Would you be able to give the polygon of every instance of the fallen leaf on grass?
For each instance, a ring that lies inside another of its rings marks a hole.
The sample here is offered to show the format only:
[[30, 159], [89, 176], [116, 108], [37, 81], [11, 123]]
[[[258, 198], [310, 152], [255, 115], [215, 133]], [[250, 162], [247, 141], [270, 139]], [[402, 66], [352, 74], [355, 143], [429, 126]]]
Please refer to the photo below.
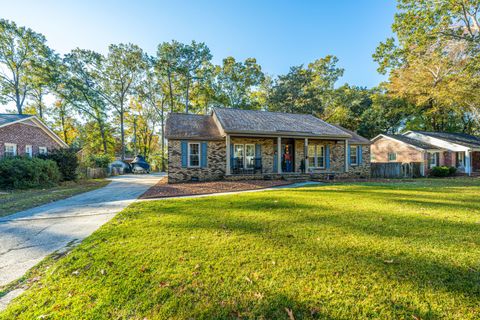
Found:
[[256, 292], [255, 291], [254, 296], [255, 298], [259, 299], [263, 299], [264, 295], [262, 293]]
[[289, 320], [295, 320], [295, 318], [293, 314], [293, 311], [291, 309], [287, 308], [285, 308], [285, 310], [287, 313]]
[[245, 276], [245, 280], [250, 283], [254, 283], [253, 282], [249, 277]]

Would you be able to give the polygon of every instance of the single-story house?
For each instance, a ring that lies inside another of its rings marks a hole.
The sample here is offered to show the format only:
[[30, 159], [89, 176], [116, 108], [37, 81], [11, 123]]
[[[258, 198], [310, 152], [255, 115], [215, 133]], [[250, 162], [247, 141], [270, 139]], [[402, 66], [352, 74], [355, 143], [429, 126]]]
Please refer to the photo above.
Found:
[[408, 163], [419, 162], [423, 163], [423, 174], [426, 175], [431, 168], [437, 166], [453, 166], [457, 168], [457, 172], [464, 173], [470, 175], [475, 172], [480, 170], [480, 138], [471, 135], [460, 133], [428, 132], [426, 131], [409, 131], [399, 135], [392, 135], [382, 134], [372, 139], [371, 154], [371, 162], [395, 162]]
[[54, 149], [64, 148], [69, 146], [39, 119], [35, 116], [30, 115], [10, 114], [0, 114], [0, 157], [9, 156], [34, 156], [40, 154], [45, 154]]
[[206, 181], [226, 179], [233, 180], [247, 179], [280, 178], [309, 175], [319, 178], [344, 177], [370, 177], [370, 141], [350, 131], [330, 124], [311, 115], [223, 108], [214, 107], [210, 114], [206, 115], [173, 113], [168, 116], [166, 124], [166, 137], [168, 141], [168, 182], [173, 183], [191, 181]]

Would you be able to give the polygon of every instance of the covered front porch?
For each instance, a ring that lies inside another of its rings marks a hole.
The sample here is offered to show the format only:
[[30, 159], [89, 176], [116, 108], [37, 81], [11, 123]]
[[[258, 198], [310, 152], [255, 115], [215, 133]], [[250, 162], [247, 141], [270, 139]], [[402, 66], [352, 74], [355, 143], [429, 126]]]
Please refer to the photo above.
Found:
[[461, 174], [472, 175], [480, 175], [480, 149], [469, 149], [467, 150], [460, 150], [440, 152], [429, 152], [427, 156], [427, 169], [430, 169], [436, 166], [445, 166], [454, 167], [457, 169], [457, 173]]
[[281, 178], [285, 179], [304, 178], [314, 175], [325, 176], [327, 179], [329, 174], [347, 173], [349, 168], [348, 149], [348, 139], [338, 139], [301, 136], [270, 136], [226, 135], [226, 179], [232, 180], [239, 179], [276, 179]]

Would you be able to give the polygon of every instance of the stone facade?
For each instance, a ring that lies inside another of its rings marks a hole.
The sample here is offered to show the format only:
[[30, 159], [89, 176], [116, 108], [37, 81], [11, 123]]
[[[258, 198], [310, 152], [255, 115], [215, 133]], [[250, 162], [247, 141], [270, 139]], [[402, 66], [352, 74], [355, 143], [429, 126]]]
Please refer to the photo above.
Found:
[[0, 128], [0, 157], [4, 156], [6, 142], [7, 143], [17, 144], [17, 155], [21, 156], [25, 155], [26, 147], [27, 145], [31, 145], [33, 150], [33, 155], [38, 155], [39, 151], [39, 147], [46, 147], [48, 151], [60, 148], [60, 145], [49, 135], [35, 124], [31, 122], [24, 123], [16, 123], [9, 125]]
[[171, 183], [186, 182], [194, 180], [205, 181], [221, 180], [225, 177], [226, 161], [226, 145], [225, 141], [207, 141], [207, 168], [182, 168], [181, 149], [181, 140], [168, 140], [168, 182]]
[[[220, 180], [225, 178], [226, 160], [226, 145], [225, 141], [209, 141], [207, 151], [207, 168], [183, 168], [181, 162], [181, 140], [169, 140], [168, 147], [168, 178], [169, 183], [185, 182], [194, 180], [205, 181]], [[362, 152], [362, 164], [357, 166], [350, 166], [348, 172], [345, 172], [345, 146], [343, 141], [309, 139], [309, 144], [326, 145], [330, 146], [330, 169], [317, 169], [311, 174], [321, 174], [334, 173], [336, 178], [366, 178], [370, 176], [370, 145], [363, 145]], [[242, 175], [238, 175], [238, 179], [242, 180], [247, 179], [258, 179], [266, 176], [271, 177], [275, 176], [274, 167], [274, 155], [276, 151], [276, 138], [231, 137], [231, 144], [261, 144], [262, 174]], [[301, 167], [301, 160], [305, 159], [304, 148], [304, 139], [295, 139], [295, 172], [299, 174], [302, 172]], [[229, 180], [237, 180], [234, 175], [228, 177]]]

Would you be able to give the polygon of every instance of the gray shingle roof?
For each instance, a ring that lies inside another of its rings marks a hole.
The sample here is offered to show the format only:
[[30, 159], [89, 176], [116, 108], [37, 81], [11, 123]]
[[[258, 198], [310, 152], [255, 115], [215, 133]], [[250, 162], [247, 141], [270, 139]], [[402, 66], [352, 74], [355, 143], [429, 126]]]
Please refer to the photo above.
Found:
[[350, 138], [350, 134], [311, 115], [261, 111], [247, 110], [228, 108], [216, 108], [213, 110], [226, 133], [245, 133], [268, 134], [278, 135], [283, 134], [306, 136], [333, 137], [341, 137]]
[[383, 135], [391, 138], [408, 144], [416, 147], [419, 148], [427, 150], [432, 149], [433, 149], [437, 150], [442, 149], [438, 147], [425, 142], [402, 135], [383, 134]]
[[346, 132], [352, 136], [353, 137], [349, 139], [349, 143], [352, 144], [363, 144], [368, 145], [366, 144], [371, 144], [371, 141], [368, 139], [362, 136], [361, 136], [355, 132], [342, 127], [342, 126], [334, 124], [332, 125]]
[[211, 140], [216, 140], [223, 139], [213, 119], [210, 115], [184, 114], [176, 113], [172, 113], [167, 118], [165, 130], [167, 139], [188, 139]]
[[9, 123], [24, 119], [32, 117], [32, 115], [28, 115], [12, 114], [0, 114], [0, 126], [2, 126]]
[[454, 133], [438, 132], [416, 131], [411, 131], [413, 132], [440, 139], [453, 143], [465, 146], [471, 148], [480, 148], [480, 138], [470, 135], [463, 133]]

